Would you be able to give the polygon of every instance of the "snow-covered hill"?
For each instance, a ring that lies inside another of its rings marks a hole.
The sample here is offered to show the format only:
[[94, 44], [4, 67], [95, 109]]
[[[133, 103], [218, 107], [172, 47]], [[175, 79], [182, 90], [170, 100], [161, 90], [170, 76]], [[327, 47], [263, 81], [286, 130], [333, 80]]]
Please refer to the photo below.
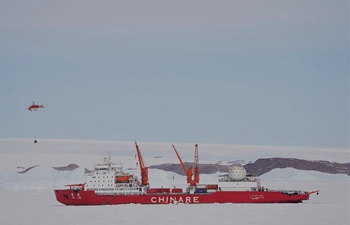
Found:
[[345, 174], [332, 174], [324, 173], [316, 171], [311, 171], [299, 170], [292, 168], [286, 168], [282, 169], [274, 169], [271, 171], [265, 174], [260, 176], [261, 181], [315, 181], [326, 180], [330, 181], [335, 180], [350, 180], [350, 176], [349, 176]]
[[[86, 175], [85, 168], [91, 170], [96, 163], [102, 162], [108, 151], [111, 151], [112, 159], [115, 163], [121, 162], [126, 170], [139, 176], [139, 171], [136, 165], [137, 160], [135, 156], [135, 146], [133, 142], [84, 141], [78, 140], [40, 140], [36, 145], [28, 139], [0, 139], [0, 189], [13, 189], [17, 190], [34, 189], [45, 189], [62, 188], [66, 184], [85, 182]], [[203, 144], [199, 145], [200, 159], [200, 163], [232, 162], [244, 159], [253, 160], [252, 155], [258, 148], [260, 152], [256, 154], [261, 156], [261, 151], [268, 148], [265, 146], [246, 146], [240, 147], [236, 146], [216, 145]], [[291, 180], [295, 181], [306, 180], [347, 180], [350, 176], [337, 174], [333, 175], [312, 171], [306, 171], [289, 168], [283, 169], [275, 169], [261, 176], [262, 182], [272, 180], [284, 181]], [[178, 163], [178, 160], [171, 148], [171, 143], [138, 143], [147, 165], [153, 165], [167, 163]], [[171, 186], [186, 187], [186, 178], [176, 173], [155, 169], [149, 169], [149, 181], [152, 187]], [[333, 150], [341, 155], [331, 154], [323, 149], [318, 149], [310, 148], [307, 153], [305, 148], [295, 148], [293, 149], [280, 147], [280, 151], [270, 150], [276, 147], [271, 147], [266, 154], [270, 154], [275, 153], [280, 156], [290, 156], [298, 153], [300, 158], [310, 158], [311, 153], [318, 151], [318, 159], [339, 159], [343, 155], [342, 161], [347, 153], [339, 149]], [[177, 144], [177, 148], [183, 158], [193, 160], [194, 145], [190, 144]], [[201, 174], [201, 183], [215, 183], [222, 173], [218, 172], [214, 174]], [[75, 162], [79, 167], [71, 171], [59, 171], [52, 168], [67, 165]], [[34, 165], [39, 165], [23, 173], [18, 173], [19, 170], [23, 170]], [[236, 159], [238, 154], [241, 159]], [[206, 155], [214, 156], [211, 158]], [[217, 149], [213, 152], [211, 149]]]
[[[0, 171], [0, 189], [15, 190], [42, 189], [46, 189], [63, 188], [65, 184], [84, 183], [86, 178], [85, 169], [80, 167], [70, 171], [59, 171], [47, 166], [37, 166], [22, 174], [14, 171]], [[283, 169], [275, 169], [268, 173], [263, 175], [260, 178], [263, 185], [265, 181], [298, 181], [341, 180], [349, 180], [349, 176], [342, 174], [328, 174], [315, 171], [303, 171], [290, 168]], [[170, 187], [174, 186], [181, 187], [186, 187], [186, 177], [173, 172], [171, 172], [155, 169], [149, 169], [149, 181], [152, 187]], [[219, 172], [214, 174], [201, 174], [201, 183], [216, 183], [220, 174], [224, 174]], [[139, 176], [139, 171], [135, 169], [134, 173]]]

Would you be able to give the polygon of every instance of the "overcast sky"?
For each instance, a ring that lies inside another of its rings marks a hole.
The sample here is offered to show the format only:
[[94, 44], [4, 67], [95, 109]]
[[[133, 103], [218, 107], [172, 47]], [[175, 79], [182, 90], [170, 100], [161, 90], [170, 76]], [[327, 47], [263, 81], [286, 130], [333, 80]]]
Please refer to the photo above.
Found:
[[[231, 0], [153, 1], [100, 0], [96, 1], [78, 0], [60, 1], [38, 0], [24, 1], [0, 0], [0, 130], [0, 138], [55, 138], [130, 141], [173, 142], [300, 146], [349, 147], [349, 0], [299, 0], [289, 1], [269, 0], [235, 1]], [[46, 108], [30, 113], [27, 109], [31, 102], [41, 100]]]

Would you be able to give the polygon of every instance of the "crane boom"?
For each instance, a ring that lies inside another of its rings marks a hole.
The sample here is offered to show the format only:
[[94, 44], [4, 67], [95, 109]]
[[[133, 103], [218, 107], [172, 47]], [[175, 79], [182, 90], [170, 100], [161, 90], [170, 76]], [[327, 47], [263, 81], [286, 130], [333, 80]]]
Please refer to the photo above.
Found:
[[187, 173], [187, 169], [184, 164], [181, 158], [174, 145], [172, 145], [173, 148], [178, 158], [185, 173], [186, 175]]
[[141, 175], [141, 181], [142, 185], [148, 185], [148, 167], [146, 167], [146, 166], [143, 159], [140, 151], [136, 141], [135, 140], [135, 144], [138, 157], [140, 167]]
[[[174, 145], [172, 145], [175, 152], [185, 172], [187, 179], [187, 183], [193, 186], [196, 185], [196, 181], [193, 178], [193, 169], [194, 168], [190, 167], [187, 169], [184, 164], [181, 158]], [[199, 178], [198, 179], [199, 181]]]

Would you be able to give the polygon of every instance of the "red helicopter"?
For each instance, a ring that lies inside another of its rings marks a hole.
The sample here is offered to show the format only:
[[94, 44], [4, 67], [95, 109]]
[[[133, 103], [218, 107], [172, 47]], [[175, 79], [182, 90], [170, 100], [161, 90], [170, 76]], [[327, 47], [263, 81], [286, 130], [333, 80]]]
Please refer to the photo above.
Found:
[[39, 105], [35, 104], [34, 100], [33, 102], [32, 100], [33, 104], [28, 107], [29, 112], [30, 111], [34, 111], [32, 110], [36, 111], [40, 108], [45, 108], [45, 106], [43, 105]]

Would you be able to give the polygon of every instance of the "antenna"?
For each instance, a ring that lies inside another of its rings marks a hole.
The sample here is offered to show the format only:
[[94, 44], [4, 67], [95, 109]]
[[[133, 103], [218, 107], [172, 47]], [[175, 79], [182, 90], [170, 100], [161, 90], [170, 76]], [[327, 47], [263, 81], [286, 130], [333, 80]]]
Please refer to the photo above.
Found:
[[107, 153], [108, 155], [109, 156], [104, 158], [104, 163], [109, 165], [110, 167], [111, 163], [111, 151], [108, 151]]

